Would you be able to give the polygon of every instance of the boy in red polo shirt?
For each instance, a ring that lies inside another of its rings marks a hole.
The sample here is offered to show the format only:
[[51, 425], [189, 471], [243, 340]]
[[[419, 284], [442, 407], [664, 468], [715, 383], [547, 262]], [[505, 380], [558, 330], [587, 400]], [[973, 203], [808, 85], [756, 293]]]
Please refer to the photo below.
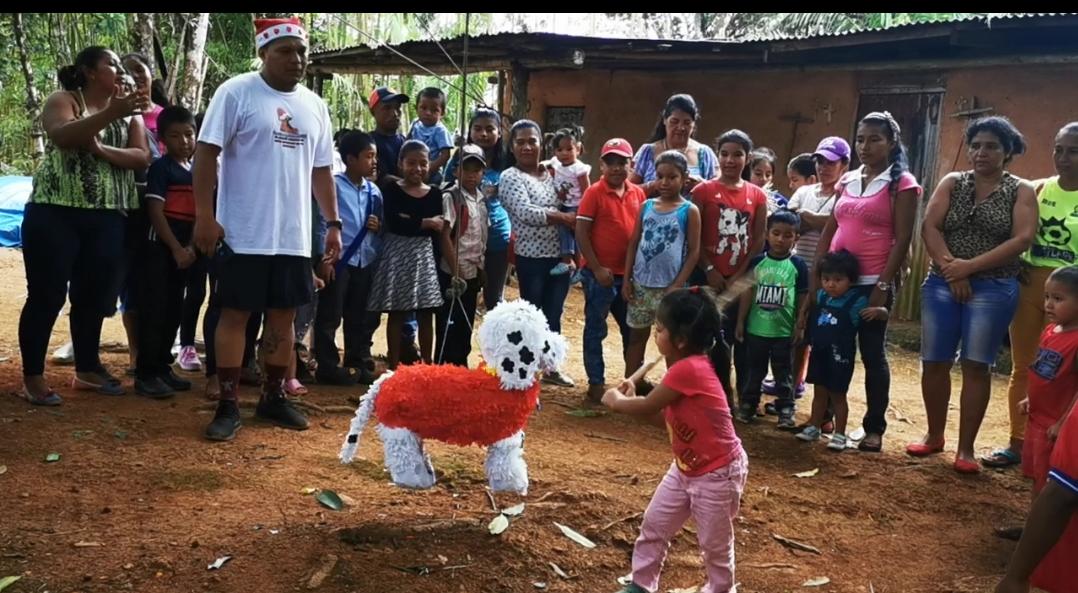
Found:
[[1047, 483], [1034, 502], [1017, 548], [1007, 568], [1006, 575], [996, 588], [994, 593], [1028, 593], [1031, 584], [1050, 593], [1072, 593], [1078, 589], [1078, 565], [1074, 562], [1078, 555], [1078, 413], [1072, 411], [1059, 434], [1052, 452]]
[[640, 207], [647, 197], [641, 188], [627, 181], [631, 169], [633, 152], [630, 144], [624, 139], [617, 138], [606, 141], [600, 155], [602, 178], [584, 191], [577, 214], [576, 237], [587, 266], [580, 273], [585, 295], [585, 326], [583, 334], [583, 351], [585, 368], [588, 378], [587, 403], [599, 405], [605, 389], [605, 368], [602, 343], [607, 335], [607, 316], [612, 312], [621, 332], [623, 359], [631, 331], [626, 322], [627, 304], [620, 296], [625, 269], [626, 251], [634, 230]]

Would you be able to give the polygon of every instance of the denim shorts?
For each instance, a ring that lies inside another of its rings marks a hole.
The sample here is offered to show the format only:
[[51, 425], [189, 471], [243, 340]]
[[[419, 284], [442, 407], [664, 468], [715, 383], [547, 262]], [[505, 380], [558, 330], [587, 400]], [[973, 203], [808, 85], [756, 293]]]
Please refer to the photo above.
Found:
[[923, 362], [953, 362], [957, 352], [960, 359], [993, 365], [1017, 307], [1019, 286], [1016, 278], [970, 279], [972, 292], [970, 300], [964, 304], [955, 301], [946, 280], [935, 274], [929, 274], [922, 287], [922, 330], [921, 357]]

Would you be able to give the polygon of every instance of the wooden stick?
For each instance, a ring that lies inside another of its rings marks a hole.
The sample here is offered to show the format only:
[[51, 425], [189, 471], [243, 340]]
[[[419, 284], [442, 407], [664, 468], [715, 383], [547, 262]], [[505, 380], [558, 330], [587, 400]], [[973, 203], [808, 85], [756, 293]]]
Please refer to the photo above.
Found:
[[624, 443], [628, 443], [629, 441], [625, 439], [598, 434], [592, 433], [585, 433], [585, 437], [616, 442]]
[[822, 555], [820, 550], [810, 545], [787, 538], [777, 534], [772, 534], [773, 538], [780, 543], [785, 546], [802, 551], [813, 553], [818, 555]]
[[617, 524], [627, 521], [632, 520], [641, 516], [643, 512], [638, 512], [631, 515], [626, 516], [612, 521], [601, 527], [600, 531], [605, 531]]
[[626, 380], [635, 384], [640, 382], [657, 364], [659, 362], [659, 358], [654, 358], [646, 362], [629, 377]]
[[487, 496], [491, 506], [492, 510], [496, 512], [499, 510], [494, 497], [490, 489], [484, 489], [484, 491]]

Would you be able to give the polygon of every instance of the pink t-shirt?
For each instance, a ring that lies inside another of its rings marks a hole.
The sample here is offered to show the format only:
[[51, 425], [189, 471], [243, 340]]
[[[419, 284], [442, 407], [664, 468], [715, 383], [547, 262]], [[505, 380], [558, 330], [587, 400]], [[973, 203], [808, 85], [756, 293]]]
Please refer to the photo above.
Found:
[[[874, 284], [886, 266], [886, 262], [895, 244], [892, 197], [890, 190], [890, 169], [868, 182], [868, 186], [862, 189], [861, 170], [848, 173], [839, 183], [839, 197], [833, 210], [838, 226], [830, 246], [832, 252], [846, 249], [859, 259], [861, 275], [858, 285]], [[914, 189], [919, 197], [923, 191], [915, 177], [908, 172], [902, 174], [898, 182], [897, 191]]]
[[663, 385], [682, 394], [681, 398], [663, 410], [676, 462], [680, 470], [688, 476], [699, 476], [727, 465], [742, 454], [741, 442], [735, 432], [726, 396], [708, 358], [703, 355], [694, 355], [680, 360], [670, 367], [662, 380]]

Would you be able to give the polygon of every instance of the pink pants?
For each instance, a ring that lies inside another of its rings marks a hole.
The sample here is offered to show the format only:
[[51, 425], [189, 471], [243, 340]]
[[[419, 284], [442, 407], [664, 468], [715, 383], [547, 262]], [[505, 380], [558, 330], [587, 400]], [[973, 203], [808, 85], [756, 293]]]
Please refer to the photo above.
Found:
[[669, 542], [681, 529], [691, 516], [696, 522], [698, 539], [708, 578], [708, 582], [699, 593], [736, 593], [734, 576], [735, 562], [734, 537], [734, 522], [739, 510], [741, 496], [745, 486], [748, 472], [748, 458], [742, 451], [741, 456], [725, 466], [699, 477], [687, 477], [674, 463], [663, 478], [645, 512], [639, 538], [635, 542], [632, 561], [632, 579], [635, 584], [651, 592], [658, 591], [660, 573], [669, 548]]

